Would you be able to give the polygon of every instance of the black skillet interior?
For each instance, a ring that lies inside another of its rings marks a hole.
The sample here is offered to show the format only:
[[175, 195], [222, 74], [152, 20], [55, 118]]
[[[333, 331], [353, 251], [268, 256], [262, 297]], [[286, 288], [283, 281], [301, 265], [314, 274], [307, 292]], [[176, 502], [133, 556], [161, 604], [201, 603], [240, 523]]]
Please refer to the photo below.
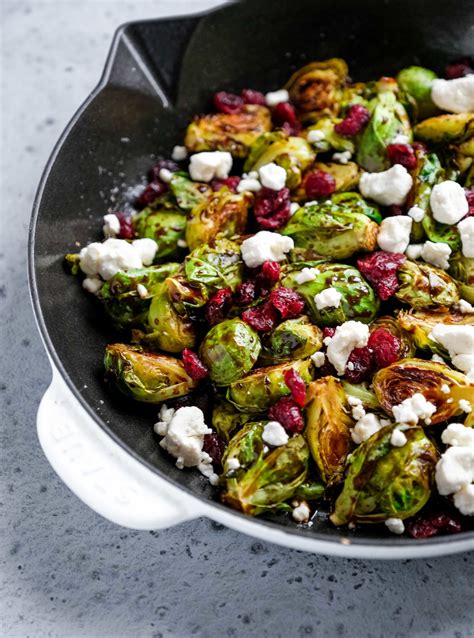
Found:
[[[161, 451], [151, 431], [157, 409], [125, 401], [103, 386], [101, 359], [104, 345], [113, 339], [93, 298], [82, 291], [79, 284], [63, 269], [63, 255], [101, 237], [101, 215], [123, 206], [125, 187], [136, 184], [157, 155], [168, 155], [173, 145], [181, 142], [185, 125], [194, 114], [207, 110], [210, 94], [219, 89], [239, 90], [245, 86], [270, 91], [281, 86], [293, 70], [312, 60], [338, 56], [347, 59], [354, 81], [392, 74], [408, 64], [419, 63], [441, 72], [446, 61], [474, 52], [474, 1], [447, 0], [428, 4], [421, 0], [334, 0], [329, 3], [306, 0], [254, 0], [231, 5], [206, 15], [191, 18], [131, 23], [118, 31], [101, 85], [77, 114], [53, 155], [40, 187], [31, 228], [31, 271], [35, 306], [50, 352], [73, 390], [96, 421], [127, 450], [173, 482], [203, 499], [214, 498], [210, 486], [197, 472], [177, 471], [171, 459]], [[288, 532], [338, 540], [342, 533], [329, 526], [323, 513], [311, 530], [300, 530], [284, 517], [261, 523], [284, 525]], [[401, 544], [414, 542], [406, 538], [388, 537], [385, 529], [372, 528], [349, 533], [355, 543]], [[428, 542], [449, 542], [449, 537]]]

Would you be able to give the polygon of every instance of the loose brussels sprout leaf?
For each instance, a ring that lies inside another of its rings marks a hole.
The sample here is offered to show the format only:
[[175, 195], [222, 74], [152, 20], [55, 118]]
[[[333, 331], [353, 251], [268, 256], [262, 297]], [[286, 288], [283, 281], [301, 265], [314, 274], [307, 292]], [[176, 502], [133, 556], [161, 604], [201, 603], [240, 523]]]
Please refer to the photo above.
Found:
[[306, 426], [305, 433], [312, 456], [324, 482], [334, 484], [342, 479], [347, 457], [353, 447], [350, 430], [354, 423], [347, 400], [346, 394], [339, 380], [333, 377], [327, 376], [311, 383], [308, 388], [308, 404], [306, 410]]
[[189, 152], [210, 151], [218, 150], [230, 152], [234, 157], [243, 158], [247, 156], [250, 147], [261, 134], [271, 130], [271, 117], [269, 109], [265, 106], [245, 104], [240, 113], [234, 114], [217, 113], [198, 117], [188, 126], [185, 138], [185, 145]]
[[355, 212], [363, 214], [379, 224], [383, 220], [378, 206], [374, 202], [368, 203], [358, 192], [341, 192], [331, 195], [330, 199], [332, 203], [343, 207], [346, 212]]
[[378, 230], [378, 225], [372, 221], [364, 214], [345, 210], [344, 204], [325, 203], [315, 204], [310, 203], [297, 210], [280, 232], [281, 234], [292, 237], [296, 247], [308, 249], [308, 258], [327, 257], [334, 260], [347, 258], [359, 252], [372, 251], [376, 245]]
[[384, 328], [393, 334], [398, 340], [400, 344], [399, 355], [400, 358], [404, 358], [414, 356], [416, 350], [413, 336], [410, 331], [405, 329], [405, 327], [400, 319], [400, 314], [397, 318], [390, 316], [384, 316], [378, 317], [370, 326], [370, 331], [372, 332], [378, 328]]
[[169, 186], [173, 194], [180, 209], [186, 211], [190, 211], [196, 206], [208, 201], [212, 195], [213, 191], [210, 185], [202, 182], [196, 182], [190, 179], [189, 174], [182, 172], [175, 172], [172, 177]]
[[197, 311], [201, 309], [208, 302], [208, 295], [206, 287], [202, 284], [198, 282], [190, 282], [182, 275], [177, 274], [171, 277], [166, 280], [168, 297], [177, 313], [181, 316], [187, 316], [191, 319], [195, 319]]
[[436, 107], [431, 98], [431, 89], [433, 81], [437, 76], [433, 71], [419, 66], [411, 66], [400, 71], [397, 76], [398, 84], [400, 88], [411, 100], [415, 107], [415, 119], [421, 120], [433, 116], [440, 110]]
[[430, 351], [433, 353], [448, 358], [448, 352], [437, 342], [428, 337], [434, 327], [438, 324], [457, 325], [474, 325], [474, 315], [464, 314], [460, 312], [448, 311], [440, 312], [438, 311], [418, 310], [416, 311], [401, 311], [398, 315], [398, 321], [403, 330], [410, 333], [417, 348]]
[[394, 447], [390, 441], [394, 426], [387, 426], [378, 431], [354, 450], [348, 462], [348, 469], [343, 489], [335, 504], [334, 510], [330, 517], [331, 521], [338, 526], [350, 523], [379, 523], [393, 517], [405, 519], [417, 513], [428, 501], [434, 481], [435, 466], [438, 459], [437, 449], [419, 426], [404, 431], [407, 441], [402, 447]]
[[309, 114], [320, 114], [335, 115], [339, 112], [341, 100], [348, 73], [347, 63], [343, 60], [336, 57], [328, 60], [307, 64], [292, 75], [285, 87], [289, 92], [290, 100], [302, 114], [303, 119]]
[[260, 353], [261, 347], [258, 335], [248, 324], [237, 318], [236, 319], [226, 320], [214, 326], [204, 338], [199, 351], [201, 359], [208, 369], [211, 380], [218, 385], [227, 385], [241, 378], [245, 373], [249, 372], [256, 362]]
[[450, 267], [449, 272], [459, 283], [460, 294], [462, 298], [468, 301], [469, 303], [474, 304], [474, 259], [465, 257], [460, 251], [451, 256], [450, 261]]
[[241, 429], [243, 425], [252, 419], [252, 415], [240, 412], [231, 404], [220, 396], [214, 405], [212, 417], [212, 426], [220, 437], [225, 441], [228, 442], [235, 432]]
[[[296, 435], [285, 445], [277, 447], [264, 456], [262, 450], [257, 458], [249, 467], [234, 478], [226, 478], [226, 484], [222, 497], [225, 502], [235, 509], [254, 516], [264, 512], [280, 509], [285, 502], [292, 497], [296, 489], [305, 481], [308, 467], [309, 451], [305, 439], [300, 435]], [[234, 445], [231, 440], [230, 446]]]
[[447, 114], [441, 115], [427, 119], [417, 124], [414, 128], [414, 135], [417, 140], [437, 145], [446, 144], [453, 142], [462, 142], [473, 136], [474, 132], [474, 113], [462, 113], [460, 114]]
[[123, 344], [109, 344], [105, 350], [104, 364], [107, 376], [112, 380], [120, 391], [138, 401], [152, 403], [159, 403], [188, 394], [195, 386], [195, 382], [188, 376], [181, 361], [171, 357], [143, 351], [139, 348]]
[[[399, 405], [403, 401], [417, 393], [422, 394], [426, 400], [436, 405], [436, 411], [431, 418], [431, 423], [436, 424], [463, 413], [458, 403], [461, 398], [471, 402], [474, 390], [474, 384], [470, 384], [466, 376], [444, 364], [415, 358], [409, 358], [397, 362], [378, 371], [373, 377], [373, 388], [380, 403], [386, 412], [392, 413], [393, 406]], [[441, 386], [449, 386], [449, 393], [444, 393]]]
[[247, 221], [248, 209], [253, 197], [249, 192], [235, 194], [224, 188], [214, 193], [209, 199], [193, 208], [189, 215], [186, 228], [186, 243], [191, 251], [204, 244], [210, 244], [219, 234], [225, 237], [244, 233]]
[[406, 260], [399, 269], [398, 274], [399, 287], [395, 295], [398, 300], [408, 304], [415, 308], [449, 307], [459, 301], [459, 291], [456, 281], [444, 271], [429, 264], [423, 263], [416, 263], [412, 261]]
[[224, 238], [220, 238], [196, 248], [185, 259], [184, 266], [186, 276], [190, 282], [195, 282], [203, 284], [211, 291], [229, 287], [234, 291], [237, 285], [242, 282], [243, 270], [243, 262], [241, 258], [240, 247], [237, 243]]
[[240, 410], [247, 412], [260, 413], [284, 396], [290, 395], [290, 391], [284, 380], [284, 373], [288, 370], [293, 368], [307, 384], [312, 380], [311, 369], [311, 360], [308, 359], [257, 369], [231, 384], [228, 389], [227, 398]]
[[318, 130], [324, 134], [324, 138], [316, 143], [315, 146], [318, 152], [327, 152], [331, 150], [340, 152], [349, 151], [352, 155], [355, 151], [355, 145], [352, 139], [339, 135], [335, 132], [334, 128], [337, 123], [342, 120], [329, 117], [320, 117], [317, 121], [304, 131], [302, 133], [306, 138], [310, 131]]
[[341, 380], [342, 386], [346, 394], [361, 400], [364, 408], [372, 410], [380, 410], [381, 408], [380, 404], [375, 394], [365, 383], [353, 384], [343, 380]]
[[[238, 474], [240, 474], [253, 463], [263, 456], [263, 450], [265, 445], [262, 439], [262, 436], [266, 421], [260, 421], [256, 422], [248, 422], [236, 433], [231, 438], [222, 459], [222, 464], [225, 476], [231, 472], [234, 477]], [[236, 471], [229, 468], [229, 459], [234, 459], [238, 461], [239, 467]], [[242, 418], [246, 418], [251, 419], [250, 415], [242, 415]]]
[[[355, 267], [343, 264], [338, 264], [319, 262], [300, 262], [283, 267], [282, 286], [293, 288], [304, 298], [312, 321], [318, 325], [328, 326], [341, 324], [351, 319], [368, 323], [376, 316], [380, 303], [372, 288], [364, 279], [361, 274]], [[336, 307], [329, 307], [318, 309], [314, 296], [329, 287], [334, 287], [341, 295], [340, 305]], [[305, 267], [314, 269], [315, 277], [312, 281], [301, 284], [297, 283], [298, 273]]]
[[157, 251], [154, 259], [161, 259], [168, 256], [176, 254], [178, 240], [184, 240], [186, 223], [186, 217], [178, 207], [174, 205], [174, 208], [168, 207], [161, 207], [157, 209], [146, 208], [133, 218], [133, 226], [136, 236], [140, 238], [149, 238], [154, 239], [157, 245]]
[[294, 493], [294, 497], [302, 499], [309, 501], [316, 501], [321, 500], [324, 496], [325, 491], [326, 487], [322, 482], [312, 481], [305, 481], [296, 489]]
[[308, 317], [304, 316], [299, 318], [286, 320], [274, 329], [264, 344], [261, 360], [266, 365], [279, 363], [283, 361], [306, 358], [315, 352], [321, 349], [323, 336], [321, 330], [310, 322]]

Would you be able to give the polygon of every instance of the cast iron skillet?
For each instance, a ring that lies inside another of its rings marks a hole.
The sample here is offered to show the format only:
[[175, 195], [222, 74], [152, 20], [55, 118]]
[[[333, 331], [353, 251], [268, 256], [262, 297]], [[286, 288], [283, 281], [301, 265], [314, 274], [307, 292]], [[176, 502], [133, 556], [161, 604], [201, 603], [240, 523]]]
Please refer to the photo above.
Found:
[[[158, 446], [151, 428], [157, 409], [124, 400], [104, 387], [102, 379], [102, 355], [105, 344], [114, 339], [95, 302], [63, 268], [63, 255], [101, 237], [101, 217], [109, 208], [122, 206], [124, 186], [136, 184], [158, 154], [168, 155], [174, 143], [181, 143], [185, 126], [194, 114], [207, 110], [211, 93], [219, 89], [238, 90], [244, 86], [269, 91], [281, 87], [293, 70], [310, 61], [338, 56], [347, 60], [354, 81], [393, 73], [405, 66], [418, 63], [441, 72], [444, 64], [453, 58], [474, 53], [474, 2], [448, 0], [427, 4], [422, 0], [334, 0], [329, 3], [306, 0], [254, 0], [226, 6], [216, 11], [197, 17], [129, 23], [117, 30], [101, 83], [79, 110], [58, 142], [43, 176], [34, 205], [29, 238], [29, 270], [35, 312], [49, 353], [71, 390], [98, 425], [131, 454], [161, 476], [200, 499], [213, 499], [211, 487], [197, 472], [177, 471], [173, 462]], [[440, 537], [422, 542], [388, 535], [384, 527], [368, 526], [349, 533], [352, 544], [394, 546], [418, 544], [445, 545], [460, 537]], [[339, 543], [342, 533], [330, 525], [322, 512], [312, 529], [300, 529], [284, 517], [259, 520], [260, 525], [283, 528], [288, 533]], [[473, 531], [464, 533], [466, 539], [474, 537]]]

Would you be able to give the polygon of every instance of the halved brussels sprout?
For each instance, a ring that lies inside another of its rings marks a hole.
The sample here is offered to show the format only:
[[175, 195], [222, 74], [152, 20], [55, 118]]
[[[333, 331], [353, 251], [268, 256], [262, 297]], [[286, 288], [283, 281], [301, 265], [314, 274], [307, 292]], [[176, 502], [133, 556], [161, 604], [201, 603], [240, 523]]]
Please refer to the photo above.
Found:
[[230, 152], [233, 156], [241, 158], [246, 157], [250, 147], [260, 134], [271, 130], [271, 117], [269, 109], [265, 106], [246, 104], [238, 114], [228, 114], [220, 113], [201, 116], [196, 118], [187, 128], [185, 139], [185, 145], [189, 152], [212, 151], [217, 150]]
[[224, 238], [214, 239], [210, 244], [205, 244], [196, 248], [185, 258], [184, 267], [186, 276], [189, 281], [204, 284], [211, 292], [223, 288], [230, 288], [234, 291], [238, 284], [242, 282], [243, 270], [244, 265], [241, 257], [240, 246], [236, 243]]
[[449, 272], [459, 283], [460, 296], [472, 304], [474, 304], [474, 259], [465, 257], [460, 251], [450, 256], [450, 265]]
[[322, 331], [316, 326], [312, 324], [306, 315], [298, 318], [286, 320], [274, 329], [268, 338], [264, 343], [261, 357], [261, 361], [267, 365], [279, 363], [283, 361], [306, 358], [315, 352], [321, 349], [323, 336]]
[[343, 380], [341, 382], [345, 393], [361, 401], [364, 408], [372, 410], [380, 410], [381, 408], [380, 404], [375, 394], [371, 388], [370, 390], [366, 383], [353, 384]]
[[315, 146], [318, 152], [327, 152], [331, 150], [340, 152], [349, 151], [352, 155], [355, 151], [355, 145], [352, 139], [337, 134], [334, 129], [335, 125], [342, 120], [340, 118], [322, 117], [317, 119], [317, 121], [301, 133], [306, 139], [309, 132], [316, 130], [324, 134], [324, 138], [316, 143]]
[[240, 410], [247, 412], [260, 413], [284, 396], [290, 395], [290, 391], [284, 380], [284, 373], [290, 369], [294, 369], [307, 384], [312, 380], [311, 369], [311, 359], [306, 359], [257, 369], [231, 384], [228, 389], [227, 398], [232, 403]]
[[372, 332], [378, 328], [384, 328], [394, 335], [398, 340], [400, 344], [399, 357], [402, 358], [410, 357], [414, 356], [416, 350], [413, 337], [410, 331], [406, 329], [399, 316], [397, 318], [386, 315], [379, 317], [370, 324], [370, 331]]
[[362, 197], [358, 192], [338, 192], [331, 195], [330, 200], [333, 204], [342, 206], [346, 212], [357, 212], [365, 215], [375, 222], [379, 223], [383, 220], [378, 205], [373, 202], [369, 202]]
[[262, 439], [263, 430], [267, 421], [262, 421], [250, 422], [250, 415], [242, 415], [242, 417], [248, 418], [248, 422], [243, 425], [231, 438], [222, 458], [222, 465], [225, 475], [232, 471], [232, 476], [236, 476], [235, 469], [233, 472], [229, 466], [229, 459], [237, 460], [239, 465], [237, 469], [240, 474], [263, 455], [263, 450], [265, 445]]
[[187, 173], [181, 172], [174, 172], [169, 185], [170, 189], [173, 194], [180, 209], [184, 211], [190, 211], [195, 207], [209, 200], [213, 192], [211, 186], [206, 183], [193, 181]]
[[460, 114], [447, 114], [441, 115], [427, 119], [417, 124], [414, 128], [414, 135], [417, 140], [433, 144], [447, 144], [453, 142], [463, 142], [474, 135], [474, 113], [462, 113]]
[[207, 366], [211, 380], [218, 385], [228, 385], [240, 378], [252, 369], [260, 354], [261, 346], [258, 335], [248, 324], [237, 318], [236, 319], [226, 320], [214, 326], [207, 334], [201, 344], [199, 352], [203, 363]]
[[333, 377], [329, 376], [312, 382], [308, 388], [308, 404], [306, 408], [306, 426], [305, 433], [312, 456], [324, 482], [334, 484], [342, 479], [347, 457], [353, 448], [350, 429], [354, 424], [345, 392], [339, 380]]
[[338, 526], [350, 523], [379, 523], [393, 517], [405, 519], [417, 513], [428, 501], [434, 481], [435, 467], [438, 457], [437, 449], [420, 427], [410, 428], [404, 431], [407, 441], [402, 447], [394, 447], [390, 441], [394, 426], [387, 426], [377, 432], [355, 449], [348, 461], [348, 469], [343, 489], [336, 501], [330, 520]]
[[187, 245], [191, 251], [204, 244], [209, 244], [220, 234], [225, 237], [243, 233], [247, 223], [248, 208], [254, 197], [248, 192], [235, 194], [224, 188], [216, 192], [207, 200], [193, 208], [188, 217], [185, 236]]
[[171, 357], [149, 352], [145, 352], [140, 348], [117, 343], [108, 345], [105, 350], [104, 363], [107, 376], [112, 380], [120, 391], [138, 401], [152, 403], [159, 403], [188, 394], [196, 384], [187, 374], [181, 361]]
[[212, 427], [223, 440], [228, 442], [232, 436], [248, 422], [252, 419], [253, 415], [247, 414], [239, 411], [230, 403], [221, 397], [219, 397], [214, 404], [212, 416]]
[[[436, 424], [463, 413], [459, 405], [459, 400], [473, 401], [474, 384], [470, 384], [466, 376], [442, 363], [414, 358], [409, 358], [397, 362], [378, 371], [373, 377], [373, 388], [378, 399], [385, 411], [391, 414], [393, 407], [417, 393], [422, 394], [426, 400], [436, 405], [436, 411], [431, 417], [431, 423]], [[443, 392], [442, 386], [448, 386], [449, 393]]]
[[203, 283], [189, 281], [184, 275], [177, 274], [166, 279], [168, 297], [179, 316], [186, 316], [193, 320], [196, 317], [197, 313], [208, 301], [208, 293], [206, 288]]
[[177, 244], [178, 240], [184, 240], [186, 223], [186, 217], [182, 210], [172, 200], [170, 196], [165, 196], [158, 207], [144, 209], [133, 218], [133, 228], [136, 236], [140, 238], [149, 238], [155, 240], [158, 248], [154, 259], [160, 259], [167, 256], [173, 255], [178, 251]]
[[291, 102], [302, 114], [303, 119], [309, 114], [319, 114], [335, 115], [339, 112], [341, 99], [348, 73], [348, 67], [344, 60], [337, 58], [333, 58], [328, 60], [310, 63], [301, 68], [292, 75], [285, 86], [289, 93]]
[[433, 81], [437, 78], [437, 75], [429, 69], [418, 66], [410, 66], [400, 71], [397, 76], [398, 84], [403, 92], [411, 99], [410, 104], [414, 105], [415, 117], [416, 120], [421, 120], [433, 116], [440, 110], [436, 107], [431, 98], [431, 89]]
[[466, 314], [454, 311], [431, 311], [417, 310], [415, 311], [400, 311], [398, 315], [398, 322], [403, 329], [411, 334], [417, 348], [424, 350], [428, 350], [443, 357], [448, 357], [448, 352], [437, 342], [428, 337], [434, 327], [439, 324], [458, 325], [474, 325], [474, 315]]
[[406, 260], [398, 270], [398, 275], [399, 287], [395, 295], [398, 300], [408, 304], [415, 308], [449, 307], [459, 301], [459, 293], [458, 286], [455, 280], [444, 271], [429, 264]]

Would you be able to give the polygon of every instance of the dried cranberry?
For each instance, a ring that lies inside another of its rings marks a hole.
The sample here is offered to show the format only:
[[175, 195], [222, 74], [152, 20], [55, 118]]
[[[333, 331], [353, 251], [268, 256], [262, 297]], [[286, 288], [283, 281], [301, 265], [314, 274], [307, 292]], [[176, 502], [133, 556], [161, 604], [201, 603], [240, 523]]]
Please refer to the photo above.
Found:
[[217, 465], [221, 465], [222, 459], [224, 453], [226, 448], [226, 444], [218, 434], [214, 433], [209, 433], [204, 436], [203, 451], [207, 453], [211, 458], [213, 463]]
[[289, 434], [301, 432], [304, 428], [304, 419], [300, 408], [292, 397], [287, 396], [282, 398], [270, 408], [269, 413], [270, 419], [279, 422]]
[[288, 102], [280, 102], [273, 107], [272, 114], [273, 123], [278, 127], [282, 128], [290, 135], [296, 135], [301, 129], [301, 125], [297, 118], [294, 107]]
[[269, 298], [269, 302], [280, 314], [282, 320], [294, 318], [300, 315], [303, 311], [305, 303], [302, 297], [297, 292], [290, 288], [281, 287], [271, 291]]
[[205, 317], [209, 325], [213, 326], [223, 321], [225, 318], [229, 310], [232, 303], [232, 290], [229, 288], [224, 288], [217, 291], [209, 300], [206, 306], [205, 313]]
[[417, 159], [413, 148], [407, 144], [389, 144], [387, 147], [388, 158], [392, 165], [399, 164], [403, 166], [408, 170], [412, 170], [416, 167]]
[[261, 228], [268, 230], [276, 230], [280, 228], [287, 222], [290, 217], [290, 191], [286, 187], [278, 191], [264, 187], [256, 193], [254, 204], [254, 212], [256, 220]]
[[225, 91], [221, 91], [214, 94], [213, 99], [214, 105], [217, 111], [228, 114], [237, 114], [241, 112], [244, 102], [244, 100], [239, 96]]
[[240, 284], [236, 287], [235, 296], [235, 301], [237, 305], [242, 306], [247, 305], [253, 302], [256, 296], [255, 285], [253, 281], [249, 280]]
[[213, 191], [217, 191], [226, 186], [231, 192], [237, 193], [237, 187], [241, 179], [239, 176], [231, 176], [227, 178], [218, 178], [211, 180], [211, 186]]
[[471, 58], [465, 57], [452, 62], [446, 66], [445, 71], [445, 77], [448, 79], [454, 79], [463, 77], [470, 74], [474, 73], [474, 62]]
[[469, 208], [468, 212], [467, 217], [472, 216], [474, 215], [474, 189], [472, 190], [466, 190], [465, 188], [465, 193]]
[[416, 141], [418, 142], [413, 142], [412, 147], [415, 151], [418, 151], [422, 153], [426, 153], [428, 152], [428, 148], [424, 143], [420, 142]]
[[347, 380], [352, 383], [359, 383], [368, 378], [372, 370], [372, 358], [371, 353], [368, 347], [362, 347], [360, 348], [355, 348], [350, 355], [346, 367], [344, 375]]
[[460, 517], [456, 513], [437, 512], [426, 515], [419, 516], [407, 524], [407, 531], [412, 537], [417, 539], [424, 538], [429, 538], [433, 536], [458, 533], [462, 531], [462, 526]]
[[295, 369], [292, 368], [284, 372], [284, 377], [285, 383], [290, 390], [294, 400], [300, 407], [304, 407], [306, 400], [306, 387], [305, 383], [299, 374]]
[[333, 193], [336, 189], [336, 183], [335, 179], [331, 174], [321, 170], [317, 170], [308, 174], [305, 178], [304, 183], [304, 187], [307, 197], [312, 198], [317, 198], [326, 197]]
[[391, 253], [383, 251], [378, 251], [357, 260], [357, 266], [360, 271], [374, 288], [378, 296], [383, 300], [389, 299], [397, 290], [399, 285], [397, 275], [398, 270], [402, 264], [406, 261], [406, 256], [400, 253]]
[[188, 348], [185, 348], [182, 352], [182, 359], [185, 370], [191, 379], [196, 380], [200, 380], [206, 378], [208, 375], [208, 370], [205, 366], [200, 359], [197, 354]]
[[154, 201], [168, 190], [168, 186], [164, 182], [158, 181], [153, 181], [148, 184], [143, 191], [140, 196], [136, 199], [135, 204], [136, 208], [141, 209], [153, 204]]
[[159, 174], [162, 169], [168, 170], [173, 173], [180, 170], [178, 165], [175, 161], [165, 159], [158, 161], [156, 165], [151, 168], [148, 173], [148, 180], [151, 182], [161, 181]]
[[123, 239], [130, 240], [134, 238], [135, 234], [134, 232], [132, 218], [124, 213], [122, 212], [117, 212], [116, 215], [119, 220], [120, 224], [120, 230], [117, 236], [118, 238]]
[[335, 125], [334, 129], [337, 134], [346, 137], [352, 137], [358, 134], [366, 126], [370, 119], [370, 113], [367, 108], [361, 105], [356, 104], [350, 106], [345, 118], [339, 123]]
[[302, 126], [298, 119], [294, 124], [290, 124], [289, 122], [284, 122], [282, 126], [280, 127], [283, 132], [290, 136], [295, 136], [299, 134], [302, 129]]
[[387, 207], [386, 216], [390, 217], [393, 216], [397, 216], [405, 214], [405, 210], [404, 206], [400, 206], [394, 204]]
[[281, 269], [279, 263], [274, 261], [266, 261], [262, 264], [261, 273], [265, 280], [270, 283], [275, 283], [279, 281], [281, 273]]
[[250, 89], [243, 89], [241, 92], [241, 97], [244, 103], [248, 104], [265, 105], [266, 103], [264, 94], [259, 91]]
[[386, 328], [377, 328], [370, 334], [368, 342], [368, 347], [371, 352], [372, 360], [375, 369], [378, 370], [390, 365], [399, 359], [401, 341]]
[[327, 337], [333, 337], [336, 331], [337, 330], [333, 327], [324, 327], [323, 330], [323, 339]]
[[271, 303], [267, 302], [260, 306], [246, 310], [242, 314], [242, 318], [246, 323], [259, 332], [269, 332], [274, 328], [277, 322], [278, 315]]

